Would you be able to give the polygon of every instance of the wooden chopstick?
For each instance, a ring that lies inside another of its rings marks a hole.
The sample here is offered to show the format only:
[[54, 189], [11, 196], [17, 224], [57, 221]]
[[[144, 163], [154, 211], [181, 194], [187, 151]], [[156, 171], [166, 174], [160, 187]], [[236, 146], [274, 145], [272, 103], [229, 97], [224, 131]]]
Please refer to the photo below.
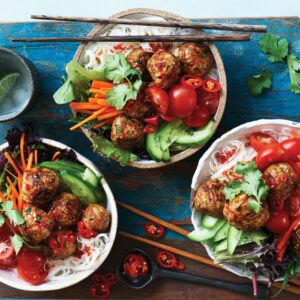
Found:
[[201, 34], [195, 35], [151, 35], [129, 36], [93, 36], [71, 37], [52, 37], [30, 38], [13, 38], [12, 41], [15, 42], [194, 42], [209, 42], [218, 41], [222, 42], [237, 41], [250, 41], [250, 34]]
[[[121, 231], [117, 232], [122, 236], [144, 243], [153, 246], [157, 248], [165, 250], [187, 258], [208, 265], [212, 266], [216, 268], [225, 270], [224, 268], [219, 265], [214, 263], [211, 259], [200, 256], [180, 249], [170, 246], [151, 240], [125, 232]], [[300, 287], [293, 284], [290, 284], [284, 289], [295, 294], [300, 295]], [[281, 287], [281, 283], [276, 282], [271, 285], [273, 286], [280, 289]]]
[[171, 20], [166, 21], [134, 19], [102, 18], [96, 18], [74, 17], [57, 16], [39, 15], [31, 15], [31, 19], [52, 20], [61, 21], [82, 22], [86, 22], [102, 24], [120, 24], [135, 25], [154, 26], [167, 27], [184, 28], [205, 29], [226, 30], [235, 31], [258, 32], [267, 32], [267, 26], [263, 25], [234, 24], [206, 23], [194, 22]]

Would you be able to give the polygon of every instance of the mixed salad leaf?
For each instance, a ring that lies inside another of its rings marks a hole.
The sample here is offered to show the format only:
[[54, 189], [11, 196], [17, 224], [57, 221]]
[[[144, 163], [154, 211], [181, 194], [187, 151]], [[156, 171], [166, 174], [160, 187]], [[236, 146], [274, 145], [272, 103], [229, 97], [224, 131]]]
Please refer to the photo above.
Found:
[[287, 60], [289, 72], [291, 83], [290, 87], [291, 91], [297, 94], [299, 94], [300, 92], [300, 60], [293, 54], [290, 55], [289, 54]]

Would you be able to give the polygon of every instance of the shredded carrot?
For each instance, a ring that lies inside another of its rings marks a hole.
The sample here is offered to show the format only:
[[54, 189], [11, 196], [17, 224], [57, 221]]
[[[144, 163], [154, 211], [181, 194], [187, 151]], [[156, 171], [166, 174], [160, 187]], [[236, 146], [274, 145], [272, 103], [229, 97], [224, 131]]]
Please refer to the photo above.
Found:
[[108, 104], [105, 99], [90, 98], [89, 97], [89, 102], [92, 103], [100, 105], [108, 105]]
[[7, 200], [9, 200], [11, 195], [11, 188], [9, 185], [7, 192], [7, 197], [6, 195]]
[[22, 176], [22, 173], [21, 172], [15, 163], [12, 157], [11, 156], [8, 152], [4, 152], [4, 155], [11, 165], [15, 171], [18, 175], [19, 177], [19, 175]]
[[105, 94], [111, 90], [113, 88], [101, 88], [99, 89], [91, 88], [90, 87], [89, 92], [97, 94]]
[[104, 88], [111, 88], [115, 85], [114, 84], [109, 82], [103, 81], [101, 81], [93, 80], [92, 85], [91, 87], [95, 89]]
[[[104, 112], [105, 114], [108, 113], [114, 112], [118, 111], [114, 108], [108, 107], [107, 108]], [[100, 115], [99, 117], [98, 115], [98, 120], [103, 120], [102, 117], [102, 115]]]
[[60, 151], [56, 151], [53, 155], [51, 161], [55, 161], [61, 153]]
[[17, 208], [16, 198], [17, 200], [19, 196], [19, 194], [15, 186], [15, 185], [8, 176], [6, 178], [10, 186], [11, 190], [11, 200], [13, 201], [14, 207], [15, 208]]
[[5, 201], [6, 201], [6, 199], [2, 193], [0, 193], [0, 200]]
[[38, 150], [36, 150], [38, 149], [34, 150], [34, 164], [37, 165], [38, 165]]
[[33, 158], [34, 156], [32, 152], [31, 152], [29, 156], [26, 168], [26, 171], [32, 168], [33, 162]]
[[101, 106], [100, 105], [91, 103], [71, 102], [70, 105], [71, 108], [75, 110], [80, 109], [87, 109], [96, 110], [101, 108]]
[[25, 171], [26, 167], [25, 152], [24, 153], [25, 139], [25, 133], [24, 131], [21, 135], [20, 142], [20, 150], [21, 162], [23, 171]]
[[22, 194], [20, 194], [17, 200], [18, 200], [18, 208], [21, 212], [23, 209], [23, 199]]
[[17, 199], [15, 195], [13, 194], [12, 193], [10, 198], [13, 203], [13, 209], [17, 209], [18, 208], [17, 203]]
[[104, 108], [102, 108], [95, 112], [91, 115], [77, 124], [71, 127], [70, 130], [72, 131], [78, 128], [88, 122], [96, 118], [102, 113], [106, 110], [105, 106]]
[[17, 180], [18, 184], [18, 188], [20, 194], [21, 193], [22, 187], [22, 177], [19, 176]]
[[6, 168], [4, 169], [5, 171], [6, 172], [14, 178], [17, 179], [19, 178], [11, 172]]
[[88, 102], [89, 100], [89, 103], [97, 104], [98, 99], [96, 98], [89, 98]]
[[116, 111], [112, 112], [109, 112], [102, 115], [98, 117], [98, 120], [103, 120], [118, 116], [119, 115], [123, 113], [123, 111]]
[[98, 99], [105, 99], [105, 94], [95, 94], [94, 97]]
[[107, 124], [111, 123], [111, 119], [110, 119], [103, 121], [99, 123], [92, 127], [95, 129], [99, 128]]

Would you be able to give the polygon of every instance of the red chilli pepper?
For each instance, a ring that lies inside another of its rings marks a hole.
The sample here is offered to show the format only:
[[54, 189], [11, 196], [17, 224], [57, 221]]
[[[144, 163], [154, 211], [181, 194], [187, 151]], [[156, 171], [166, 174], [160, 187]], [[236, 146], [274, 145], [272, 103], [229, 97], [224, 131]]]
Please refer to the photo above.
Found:
[[177, 263], [177, 259], [175, 255], [173, 253], [166, 251], [160, 251], [156, 258], [157, 262], [161, 267], [169, 269], [174, 268], [175, 268]]
[[185, 265], [182, 261], [178, 261], [175, 267], [177, 270], [181, 271], [185, 269]]
[[148, 223], [144, 226], [144, 228], [145, 234], [149, 236], [149, 237], [156, 238], [158, 239], [163, 237], [165, 233], [165, 229], [162, 225], [152, 222]]
[[145, 118], [142, 120], [146, 123], [152, 125], [157, 126], [159, 121], [159, 117], [157, 114], [156, 116]]
[[102, 274], [98, 273], [93, 274], [92, 276], [92, 280], [94, 284], [101, 284], [103, 283], [109, 286], [109, 287], [117, 285], [118, 281], [116, 274], [111, 272], [111, 273]]
[[66, 248], [66, 242], [73, 242], [76, 240], [76, 236], [74, 234], [71, 230], [67, 230], [65, 231], [53, 231], [50, 236], [49, 239], [49, 245], [55, 252], [59, 253], [63, 252]]
[[138, 277], [142, 277], [148, 274], [149, 268], [148, 269], [148, 264], [144, 256], [140, 254], [128, 254], [125, 258], [123, 262], [123, 274], [127, 275], [128, 276], [132, 279], [134, 279]]
[[216, 93], [220, 91], [221, 90], [221, 86], [219, 82], [217, 80], [210, 78], [204, 80], [204, 84], [202, 85], [202, 89], [207, 92], [214, 93]]
[[153, 124], [149, 124], [145, 126], [143, 130], [143, 131], [145, 134], [154, 133], [156, 132], [156, 126], [152, 125]]
[[111, 290], [110, 290], [109, 286], [104, 283], [99, 284], [95, 283], [90, 287], [90, 291], [91, 295], [98, 299], [104, 299], [108, 298], [111, 294]]
[[77, 224], [77, 235], [86, 239], [89, 239], [94, 237], [97, 236], [97, 232], [94, 231], [90, 229], [86, 228], [83, 221], [79, 221]]
[[203, 84], [203, 79], [199, 77], [190, 75], [186, 74], [188, 75], [184, 75], [180, 80], [180, 83], [185, 87], [189, 88], [196, 89], [202, 86]]

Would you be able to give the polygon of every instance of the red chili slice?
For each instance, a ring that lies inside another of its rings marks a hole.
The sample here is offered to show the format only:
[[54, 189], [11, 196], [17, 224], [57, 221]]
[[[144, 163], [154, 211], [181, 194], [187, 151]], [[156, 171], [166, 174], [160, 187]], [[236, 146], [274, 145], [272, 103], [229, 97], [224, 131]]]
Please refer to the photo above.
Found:
[[99, 284], [95, 283], [90, 287], [90, 291], [91, 295], [98, 299], [104, 299], [108, 298], [111, 294], [111, 290], [110, 290], [109, 286], [104, 283]]
[[175, 267], [177, 263], [177, 259], [175, 255], [173, 253], [166, 251], [161, 251], [157, 256], [156, 258], [157, 262], [161, 267], [165, 268], [170, 269]]
[[204, 80], [204, 84], [202, 85], [202, 89], [207, 92], [216, 93], [220, 91], [221, 90], [221, 86], [219, 82], [217, 80], [210, 78]]
[[93, 283], [98, 284], [104, 283], [105, 284], [109, 286], [109, 287], [114, 286], [118, 283], [118, 279], [115, 273], [110, 272], [105, 274], [96, 273], [92, 275], [92, 279]]
[[77, 224], [77, 235], [86, 239], [89, 239], [94, 237], [97, 236], [98, 233], [90, 229], [86, 228], [83, 222], [84, 221], [79, 221]]
[[146, 123], [152, 125], [157, 126], [159, 121], [159, 117], [157, 114], [156, 116], [145, 118], [142, 120]]
[[182, 261], [178, 261], [175, 267], [177, 270], [181, 271], [185, 269], [185, 265]]
[[155, 133], [156, 131], [157, 126], [150, 124], [149, 124], [145, 126], [143, 130], [144, 133], [147, 134], [151, 133]]
[[190, 75], [186, 75], [181, 78], [180, 83], [184, 86], [189, 88], [196, 89], [202, 86], [203, 82], [203, 79], [199, 77]]
[[148, 223], [144, 226], [144, 228], [145, 234], [149, 236], [150, 237], [159, 239], [159, 238], [163, 237], [165, 233], [165, 229], [162, 225], [152, 222]]
[[128, 276], [132, 279], [134, 279], [138, 277], [142, 277], [148, 274], [148, 264], [144, 256], [140, 254], [128, 254], [125, 258], [123, 262], [123, 273]]

